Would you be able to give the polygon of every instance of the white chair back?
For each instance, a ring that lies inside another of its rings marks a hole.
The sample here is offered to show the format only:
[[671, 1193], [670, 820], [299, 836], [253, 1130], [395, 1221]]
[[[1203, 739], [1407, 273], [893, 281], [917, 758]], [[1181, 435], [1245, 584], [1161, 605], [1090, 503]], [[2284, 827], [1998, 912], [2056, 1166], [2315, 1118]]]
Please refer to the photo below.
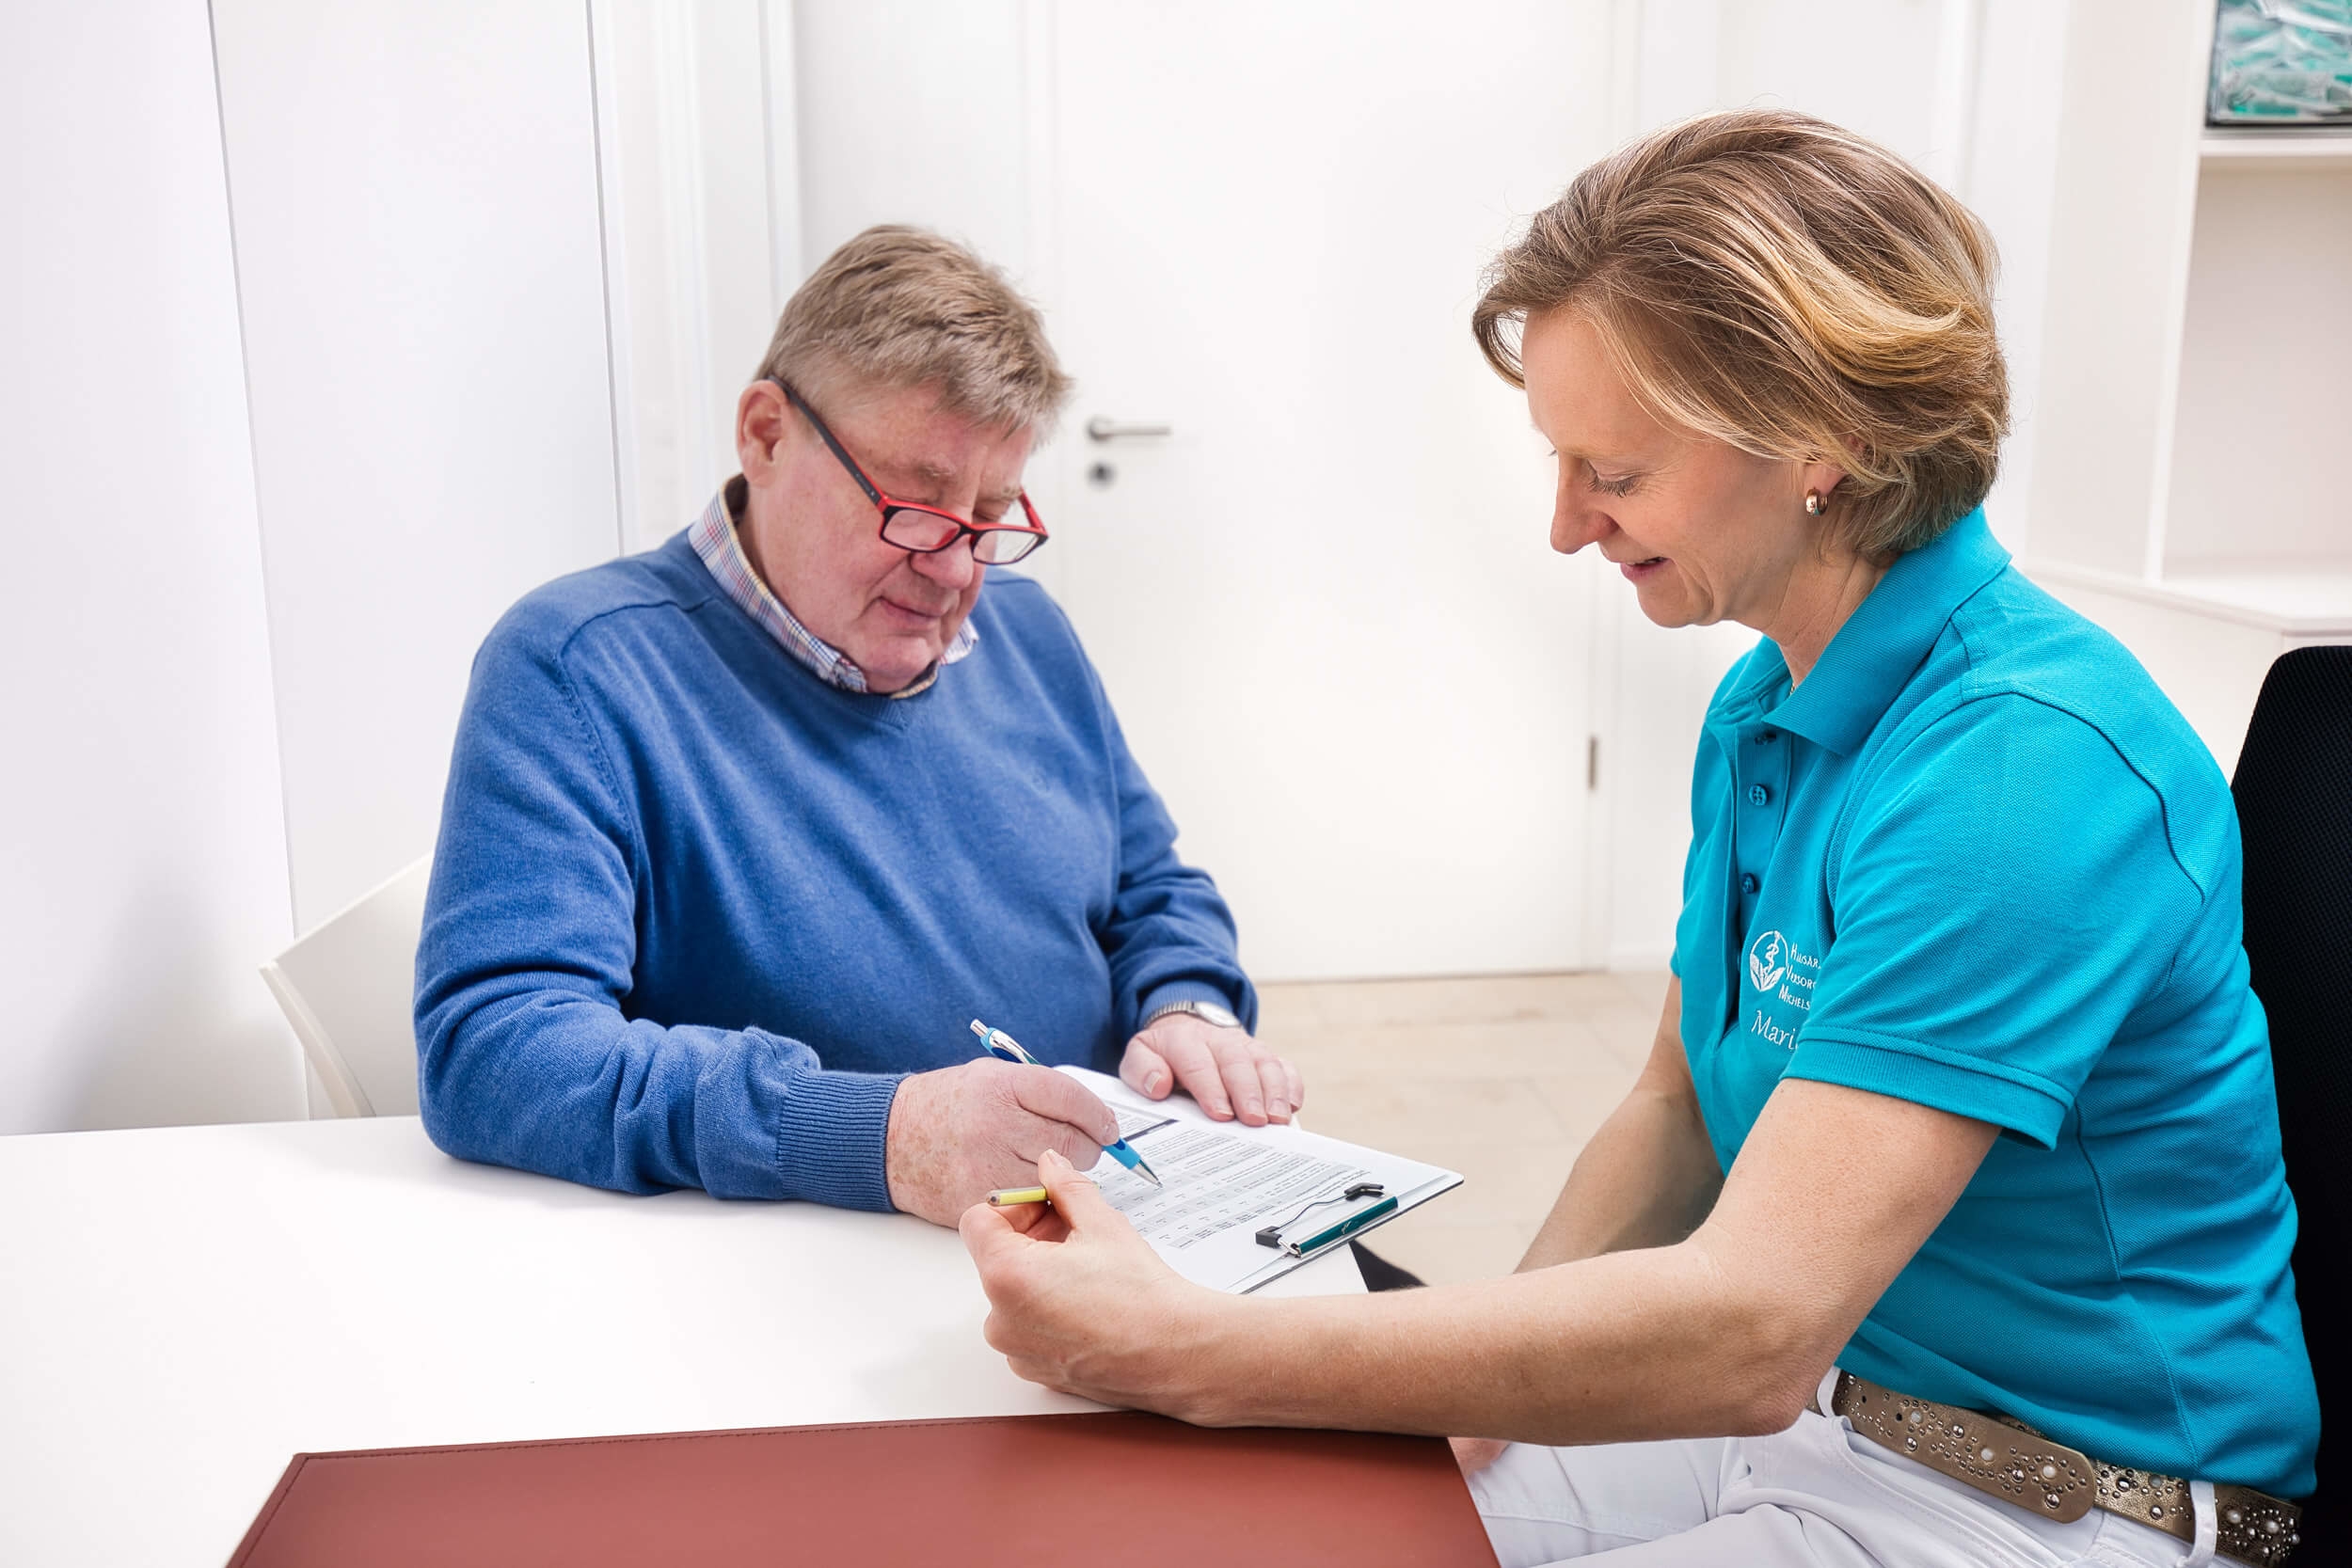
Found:
[[417, 1053], [413, 1023], [414, 964], [421, 928], [431, 862], [429, 856], [410, 865], [262, 966], [262, 976], [288, 1018], [338, 1117], [415, 1115], [419, 1110]]

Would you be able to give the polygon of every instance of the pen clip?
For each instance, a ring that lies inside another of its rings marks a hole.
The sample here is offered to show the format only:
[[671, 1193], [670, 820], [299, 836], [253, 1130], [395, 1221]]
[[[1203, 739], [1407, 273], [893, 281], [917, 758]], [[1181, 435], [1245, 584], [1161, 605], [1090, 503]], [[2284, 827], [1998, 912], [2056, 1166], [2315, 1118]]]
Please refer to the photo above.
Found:
[[1397, 1201], [1390, 1196], [1350, 1216], [1305, 1242], [1284, 1243], [1282, 1250], [1295, 1259], [1305, 1260], [1323, 1254], [1397, 1211]]
[[1021, 1065], [1044, 1066], [1009, 1036], [975, 1018], [970, 1023], [971, 1031], [979, 1037], [989, 1053], [1002, 1060]]

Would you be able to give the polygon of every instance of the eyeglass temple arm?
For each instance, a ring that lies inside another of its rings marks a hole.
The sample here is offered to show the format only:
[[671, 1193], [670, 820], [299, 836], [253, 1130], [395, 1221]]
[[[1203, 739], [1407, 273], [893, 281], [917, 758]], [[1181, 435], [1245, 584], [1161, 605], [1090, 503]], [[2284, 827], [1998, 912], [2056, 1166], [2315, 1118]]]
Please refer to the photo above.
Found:
[[[791, 405], [801, 412], [827, 447], [852, 475], [864, 492], [877, 507], [886, 508], [889, 501], [842, 446], [824, 423], [789, 385], [773, 376], [765, 378], [779, 388]], [[1050, 535], [1024, 489], [1018, 497], [1032, 530], [1042, 538]], [[1002, 530], [1006, 525], [976, 525], [966, 521], [963, 531], [970, 534]], [[952, 547], [952, 541], [941, 549]]]
[[869, 500], [879, 508], [884, 505], [884, 496], [843, 447], [825, 424], [788, 384], [774, 376], [765, 378], [779, 388], [791, 405], [801, 412], [826, 446], [853, 477]]

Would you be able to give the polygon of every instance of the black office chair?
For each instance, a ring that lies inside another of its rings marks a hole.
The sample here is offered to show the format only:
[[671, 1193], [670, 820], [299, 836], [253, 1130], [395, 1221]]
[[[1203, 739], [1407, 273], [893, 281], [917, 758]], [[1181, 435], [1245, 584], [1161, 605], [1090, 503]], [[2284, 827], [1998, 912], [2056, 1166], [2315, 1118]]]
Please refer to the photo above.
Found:
[[2290, 651], [2274, 663], [2261, 690], [2233, 784], [2245, 848], [2244, 936], [2253, 987], [2268, 1016], [2287, 1175], [2301, 1222], [2292, 1263], [2323, 1414], [2318, 1492], [2306, 1506], [2299, 1560], [2314, 1564], [2352, 1560], [2345, 1503], [2352, 1488], [2330, 1465], [2352, 1449], [2330, 1423], [2352, 1420], [2352, 1398], [2344, 1387], [2352, 1361], [2342, 1331], [2352, 1305], [2342, 1285], [2352, 1231], [2352, 645]]

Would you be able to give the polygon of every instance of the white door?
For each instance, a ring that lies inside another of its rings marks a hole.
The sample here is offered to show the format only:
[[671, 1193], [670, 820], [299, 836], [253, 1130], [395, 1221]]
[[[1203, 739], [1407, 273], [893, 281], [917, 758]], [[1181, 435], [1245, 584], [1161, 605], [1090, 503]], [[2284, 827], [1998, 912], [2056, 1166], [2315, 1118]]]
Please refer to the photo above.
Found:
[[[1047, 297], [1057, 343], [1080, 386], [1062, 436], [1039, 456], [1058, 508], [1052, 576], [1106, 682], [1134, 748], [1180, 823], [1186, 858], [1212, 870], [1237, 911], [1246, 961], [1264, 979], [1554, 970], [1587, 960], [1582, 918], [1591, 574], [1546, 547], [1553, 469], [1516, 392], [1487, 372], [1467, 331], [1481, 268], [1518, 218], [1546, 203], [1604, 144], [1605, 7], [1527, 0], [1446, 6], [1215, 2], [1174, 7], [1061, 5], [1049, 8], [1052, 119], [1041, 172], [1053, 240]], [[1168, 435], [1088, 438], [1091, 420], [1168, 426]]]
[[432, 847], [457, 719], [475, 650], [506, 607], [539, 583], [612, 556], [619, 542], [594, 90], [585, 9], [574, 0], [373, 0], [320, 6], [302, 0], [215, 0], [211, 8], [249, 396], [296, 929], [310, 929]]

